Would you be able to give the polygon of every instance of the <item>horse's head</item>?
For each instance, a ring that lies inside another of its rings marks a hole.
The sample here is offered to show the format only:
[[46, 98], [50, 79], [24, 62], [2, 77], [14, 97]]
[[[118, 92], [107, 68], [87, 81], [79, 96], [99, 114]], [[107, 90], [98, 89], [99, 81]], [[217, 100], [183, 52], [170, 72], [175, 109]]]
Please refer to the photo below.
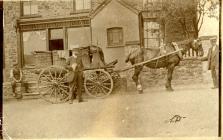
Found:
[[195, 39], [191, 40], [192, 39], [189, 39], [185, 40], [176, 42], [176, 45], [175, 45], [172, 43], [173, 46], [175, 46], [178, 45], [180, 49], [181, 47], [183, 50], [182, 49], [182, 54], [184, 54], [189, 50], [191, 49], [195, 51], [199, 56], [203, 56], [204, 52], [203, 50], [201, 41], [199, 39]]
[[198, 53], [199, 56], [203, 56], [204, 55], [204, 51], [202, 45], [202, 43], [200, 39], [194, 39], [191, 43], [191, 45], [190, 45], [193, 50]]

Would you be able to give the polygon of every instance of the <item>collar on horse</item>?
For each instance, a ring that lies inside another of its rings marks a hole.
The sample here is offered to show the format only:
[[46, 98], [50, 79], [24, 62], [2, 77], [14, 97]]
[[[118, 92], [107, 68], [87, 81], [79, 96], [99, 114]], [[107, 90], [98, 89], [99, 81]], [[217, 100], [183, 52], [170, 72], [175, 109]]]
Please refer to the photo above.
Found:
[[[172, 44], [174, 47], [175, 51], [176, 51], [180, 50], [178, 45], [176, 42], [172, 42]], [[183, 56], [181, 51], [179, 51], [177, 54], [182, 61], [183, 57]]]

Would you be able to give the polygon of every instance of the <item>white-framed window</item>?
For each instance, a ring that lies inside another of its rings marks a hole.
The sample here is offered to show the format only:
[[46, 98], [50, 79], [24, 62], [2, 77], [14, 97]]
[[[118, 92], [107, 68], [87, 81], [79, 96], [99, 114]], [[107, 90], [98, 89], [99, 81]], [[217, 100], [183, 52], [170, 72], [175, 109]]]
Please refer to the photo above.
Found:
[[121, 46], [123, 45], [123, 28], [121, 27], [114, 27], [112, 28], [108, 28], [107, 31], [107, 37], [108, 47]]
[[73, 3], [74, 11], [89, 10], [90, 10], [91, 6], [91, 0], [74, 0]]
[[22, 1], [22, 15], [24, 16], [37, 15], [38, 13], [38, 3], [37, 5], [36, 1], [32, 0], [25, 0], [27, 1]]

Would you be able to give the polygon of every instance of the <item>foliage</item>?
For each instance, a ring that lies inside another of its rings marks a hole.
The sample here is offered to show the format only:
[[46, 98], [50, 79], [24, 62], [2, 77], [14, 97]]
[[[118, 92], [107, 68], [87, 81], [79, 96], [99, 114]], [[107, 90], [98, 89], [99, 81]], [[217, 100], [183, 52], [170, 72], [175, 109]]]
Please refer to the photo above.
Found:
[[161, 12], [157, 14], [158, 18], [162, 24], [166, 25], [168, 22], [177, 23], [181, 26], [183, 32], [185, 37], [187, 38], [189, 37], [191, 32], [195, 32], [195, 37], [198, 37], [198, 34], [202, 26], [204, 21], [204, 17], [208, 17], [212, 18], [219, 19], [218, 15], [219, 11], [218, 12], [219, 5], [219, 1], [217, 0], [152, 0], [154, 1], [148, 0], [144, 0], [144, 10], [155, 10], [160, 9]]
[[180, 24], [184, 32], [185, 37], [188, 37], [191, 29], [192, 28], [188, 28], [188, 24], [191, 24], [193, 27], [194, 32], [195, 30], [196, 38], [203, 24], [205, 15], [212, 18], [218, 19], [218, 11], [216, 10], [218, 7], [219, 6], [219, 2], [216, 0], [186, 0], [188, 1], [182, 0], [165, 0], [164, 2], [163, 0], [162, 11], [159, 17], [162, 22], [164, 23], [170, 21], [178, 21]]

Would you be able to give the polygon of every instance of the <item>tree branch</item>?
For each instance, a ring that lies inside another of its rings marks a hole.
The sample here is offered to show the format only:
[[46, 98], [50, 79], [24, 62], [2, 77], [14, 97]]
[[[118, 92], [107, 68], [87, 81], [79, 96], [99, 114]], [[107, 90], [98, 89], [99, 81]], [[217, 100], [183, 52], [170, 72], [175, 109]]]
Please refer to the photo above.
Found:
[[198, 27], [198, 32], [199, 32], [202, 26], [204, 19], [204, 14], [203, 12], [201, 23], [199, 29]]

